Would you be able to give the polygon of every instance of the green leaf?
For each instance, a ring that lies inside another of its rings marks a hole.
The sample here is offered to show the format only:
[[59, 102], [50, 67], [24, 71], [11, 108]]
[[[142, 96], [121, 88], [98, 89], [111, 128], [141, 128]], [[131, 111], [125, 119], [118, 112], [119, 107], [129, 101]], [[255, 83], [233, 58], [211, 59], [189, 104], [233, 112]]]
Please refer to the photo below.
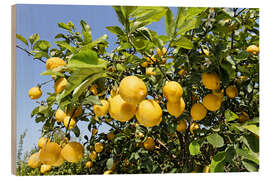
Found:
[[173, 41], [172, 46], [182, 47], [183, 48], [187, 49], [191, 49], [193, 48], [193, 44], [192, 41], [182, 36], [175, 41]]
[[165, 15], [165, 26], [166, 32], [168, 36], [170, 39], [174, 38], [173, 35], [174, 37], [176, 27], [173, 13], [172, 12], [170, 9], [168, 9]]
[[48, 41], [44, 40], [39, 40], [38, 42], [37, 40], [33, 47], [34, 50], [47, 51], [49, 47], [50, 49], [51, 45]]
[[226, 61], [223, 61], [221, 65], [221, 66], [226, 72], [230, 80], [233, 80], [235, 78], [235, 74], [236, 74], [234, 69], [236, 68], [230, 63]]
[[75, 53], [77, 52], [77, 49], [69, 44], [65, 41], [55, 41], [55, 45], [56, 44], [64, 48], [69, 50], [70, 52]]
[[232, 110], [227, 109], [226, 111], [225, 109], [225, 122], [228, 122], [233, 121], [239, 118], [238, 115], [231, 111]]
[[123, 25], [125, 26], [125, 22], [126, 24], [125, 19], [126, 19], [122, 11], [121, 6], [113, 6], [114, 9], [118, 17], [119, 22]]
[[82, 29], [82, 33], [84, 37], [84, 41], [86, 44], [91, 42], [92, 40], [92, 31], [90, 27], [85, 21], [81, 20], [80, 22]]
[[257, 172], [258, 171], [258, 167], [256, 166], [257, 165], [252, 162], [249, 162], [244, 160], [243, 162], [242, 160], [242, 163], [246, 169], [250, 172]]
[[237, 148], [236, 151], [237, 154], [242, 157], [251, 161], [252, 161], [258, 165], [259, 165], [259, 161], [258, 154], [255, 153], [251, 151], [245, 151], [241, 149]]
[[131, 24], [131, 28], [130, 33], [131, 33], [142, 27], [143, 27], [149, 23], [142, 21], [144, 22], [136, 21], [132, 23]]
[[133, 46], [136, 46], [134, 47], [138, 50], [142, 50], [146, 48], [148, 43], [150, 42], [148, 40], [144, 40], [144, 39], [140, 37], [136, 38], [135, 37], [131, 37], [131, 39]]
[[39, 40], [40, 36], [39, 38], [39, 35], [34, 33], [35, 34], [33, 34], [29, 37], [29, 41], [32, 47], [32, 44]]
[[244, 50], [242, 51], [235, 56], [234, 57], [235, 60], [239, 61], [246, 60], [248, 58], [249, 54], [247, 51]]
[[259, 127], [255, 125], [243, 125], [242, 127], [248, 130], [258, 136], [259, 136]]
[[16, 38], [23, 42], [26, 46], [30, 46], [28, 44], [28, 41], [22, 36], [18, 34], [16, 34]]
[[98, 96], [89, 96], [85, 98], [84, 99], [82, 103], [83, 105], [87, 104], [94, 105], [102, 105], [102, 103], [100, 101]]
[[208, 136], [207, 137], [207, 141], [215, 147], [218, 148], [223, 146], [224, 145], [224, 141], [223, 139], [219, 134], [215, 133], [213, 134], [212, 134]]
[[62, 22], [60, 22], [59, 24], [58, 22], [58, 27], [59, 27], [66, 30], [71, 31], [71, 27]]
[[72, 131], [75, 135], [77, 137], [81, 136], [80, 135], [80, 130], [77, 125], [72, 129]]
[[200, 148], [200, 144], [196, 141], [192, 141], [189, 146], [189, 151], [191, 155], [196, 155], [201, 153]]
[[83, 65], [90, 65], [90, 64], [94, 65], [98, 64], [97, 53], [95, 51], [88, 49], [84, 49], [80, 50], [77, 54], [74, 54], [71, 58], [68, 63], [69, 65], [73, 65], [74, 67], [74, 65], [78, 66]]
[[185, 21], [185, 23], [180, 26], [178, 32], [177, 30], [177, 34], [181, 34], [179, 35], [183, 34], [188, 31], [196, 28], [201, 24], [201, 18], [196, 17], [198, 18], [193, 17], [195, 18], [190, 19]]
[[34, 58], [39, 59], [43, 58], [41, 57], [49, 58], [49, 56], [47, 52], [41, 51], [39, 52], [38, 52], [34, 54]]
[[124, 33], [120, 27], [118, 26], [107, 26], [106, 29], [107, 29], [111, 32], [119, 36], [124, 35]]
[[107, 169], [111, 169], [113, 166], [113, 162], [114, 162], [113, 158], [109, 158], [106, 163]]
[[31, 114], [31, 118], [35, 115], [39, 113], [39, 106], [35, 108], [34, 108]]
[[224, 172], [224, 167], [226, 156], [226, 154], [223, 150], [222, 152], [218, 152], [215, 156], [214, 155], [211, 161], [210, 167], [210, 171], [213, 172]]

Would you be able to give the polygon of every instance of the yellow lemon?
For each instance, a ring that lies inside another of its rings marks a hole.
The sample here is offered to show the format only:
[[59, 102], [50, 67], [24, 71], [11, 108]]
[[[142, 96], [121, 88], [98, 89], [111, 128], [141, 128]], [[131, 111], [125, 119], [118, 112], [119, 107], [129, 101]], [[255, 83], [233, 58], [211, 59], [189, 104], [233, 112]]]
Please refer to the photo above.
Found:
[[150, 68], [146, 68], [146, 75], [156, 75], [156, 72], [154, 72], [154, 68], [152, 67], [148, 67]]
[[117, 95], [112, 98], [109, 99], [110, 106], [109, 107], [109, 113], [111, 117], [118, 121], [123, 122], [129, 121], [135, 114], [136, 110], [136, 104], [130, 104], [126, 102], [122, 99], [120, 95]]
[[91, 168], [93, 166], [93, 162], [89, 161], [88, 160], [85, 164], [85, 168]]
[[236, 87], [232, 85], [226, 88], [226, 94], [229, 98], [233, 99], [234, 98], [238, 95], [238, 91]]
[[35, 152], [37, 153], [32, 154], [29, 159], [28, 162], [28, 166], [32, 168], [36, 168], [40, 166], [41, 164], [39, 153], [40, 152]]
[[147, 89], [143, 81], [137, 77], [135, 76], [128, 76], [121, 80], [119, 87], [119, 92], [122, 99], [128, 103], [133, 104], [137, 104], [143, 100], [146, 97], [147, 93]]
[[178, 71], [178, 75], [181, 76], [183, 76], [185, 73], [186, 72], [185, 69], [182, 69]]
[[207, 49], [203, 49], [203, 53], [207, 56], [209, 56], [209, 51]]
[[97, 84], [93, 84], [90, 88], [90, 91], [94, 94], [92, 95], [97, 95], [98, 91], [97, 88], [98, 88]]
[[208, 165], [203, 168], [203, 173], [210, 173], [210, 165]]
[[50, 165], [42, 164], [44, 165], [41, 165], [40, 171], [42, 174], [46, 173], [51, 170], [52, 166]]
[[104, 172], [104, 175], [108, 175], [112, 173], [112, 170], [108, 170]]
[[66, 65], [66, 63], [63, 59], [56, 57], [51, 57], [53, 58], [49, 58], [46, 62], [46, 69], [48, 70], [53, 69], [57, 67]]
[[147, 139], [143, 144], [145, 149], [148, 150], [153, 150], [155, 147], [155, 143], [152, 137], [148, 137]]
[[89, 158], [93, 161], [96, 159], [97, 155], [96, 151], [94, 151], [89, 154]]
[[67, 80], [64, 78], [60, 78], [55, 82], [54, 87], [55, 93], [58, 94], [62, 92], [67, 86]]
[[200, 103], [197, 103], [193, 105], [191, 109], [191, 116], [193, 120], [198, 121], [202, 120], [204, 117], [205, 119], [205, 117], [207, 113], [207, 109]]
[[153, 100], [144, 100], [138, 105], [136, 113], [136, 117], [139, 123], [142, 125], [146, 127], [152, 127], [158, 125], [159, 125], [162, 120], [162, 110], [158, 103]]
[[257, 55], [259, 52], [259, 47], [255, 45], [251, 45], [247, 47], [246, 51], [254, 54], [255, 55]]
[[213, 94], [209, 94], [207, 95], [203, 98], [202, 103], [206, 108], [207, 109], [210, 111], [214, 111], [218, 110], [221, 106], [221, 102], [218, 96], [217, 96]]
[[102, 105], [94, 105], [93, 107], [94, 113], [97, 114], [95, 115], [99, 117], [104, 116], [106, 115], [109, 109], [109, 102], [105, 100], [100, 100], [100, 101]]
[[142, 63], [141, 62], [141, 66], [145, 68], [146, 67], [148, 66], [148, 62], [146, 61]]
[[205, 88], [213, 90], [218, 89], [220, 86], [220, 80], [217, 74], [213, 72], [205, 72], [204, 74], [203, 72], [202, 78], [202, 82], [205, 87]]
[[224, 89], [220, 90], [212, 90], [212, 94], [213, 94], [219, 97], [219, 100], [222, 102], [224, 98]]
[[45, 143], [50, 142], [50, 140], [45, 137], [41, 137], [38, 142], [38, 146], [40, 150], [42, 148], [47, 144]]
[[179, 101], [180, 102], [172, 103], [169, 101], [167, 103], [167, 107], [168, 113], [176, 117], [176, 118], [180, 116], [184, 111], [185, 107], [185, 103], [183, 98], [181, 97]]
[[98, 153], [103, 151], [103, 147], [104, 148], [102, 143], [99, 142], [95, 144], [94, 147], [96, 152], [98, 152]]
[[106, 135], [109, 140], [113, 140], [115, 136], [113, 132], [110, 132]]
[[31, 99], [38, 99], [42, 96], [42, 92], [39, 86], [35, 86], [37, 87], [33, 87], [29, 90], [28, 94]]
[[183, 132], [187, 129], [187, 125], [185, 120], [183, 119], [181, 119], [178, 124], [176, 128], [177, 131], [179, 132]]
[[81, 160], [81, 157], [82, 159], [84, 153], [84, 149], [83, 145], [79, 144], [81, 143], [75, 142], [69, 142], [69, 143], [65, 145], [61, 152], [62, 157], [67, 161], [70, 162], [76, 163]]
[[194, 135], [194, 131], [198, 130], [200, 127], [200, 125], [196, 123], [192, 123], [190, 126], [190, 129], [189, 129], [192, 135], [193, 133]]
[[165, 64], [167, 62], [167, 58], [162, 58], [161, 63], [161, 64]]
[[60, 154], [57, 160], [54, 164], [51, 165], [57, 167], [58, 167], [62, 165], [65, 161], [65, 159], [63, 158], [61, 154]]
[[183, 90], [181, 85], [177, 82], [173, 81], [170, 81], [166, 83], [162, 90], [163, 90], [163, 94], [168, 101], [172, 103], [174, 103], [178, 102], [181, 97], [183, 93]]
[[98, 132], [99, 131], [95, 128], [93, 128], [92, 131], [92, 136], [95, 136]]
[[240, 112], [242, 113], [239, 115], [239, 121], [242, 123], [248, 120], [249, 120], [249, 116], [248, 113], [244, 112]]
[[64, 126], [70, 130], [73, 129], [76, 124], [76, 123], [75, 119], [70, 117], [71, 116], [66, 116], [64, 119]]
[[59, 108], [60, 109], [57, 109], [55, 113], [55, 117], [57, 122], [64, 122], [65, 116], [66, 118], [66, 113]]
[[52, 142], [48, 142], [40, 151], [40, 161], [44, 164], [50, 165], [54, 164], [58, 160], [61, 150], [60, 146], [56, 143]]

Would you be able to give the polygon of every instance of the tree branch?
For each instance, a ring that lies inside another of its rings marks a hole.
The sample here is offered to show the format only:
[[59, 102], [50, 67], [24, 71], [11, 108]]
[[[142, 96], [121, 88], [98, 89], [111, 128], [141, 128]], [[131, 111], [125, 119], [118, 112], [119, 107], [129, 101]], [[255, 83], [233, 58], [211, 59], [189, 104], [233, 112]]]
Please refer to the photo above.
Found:
[[[28, 54], [29, 55], [33, 56], [34, 57], [34, 54], [33, 54], [27, 50], [23, 48], [18, 45], [16, 45], [16, 47], [22, 50]], [[36, 58], [33, 58], [40, 61], [44, 63], [47, 63], [41, 59]]]

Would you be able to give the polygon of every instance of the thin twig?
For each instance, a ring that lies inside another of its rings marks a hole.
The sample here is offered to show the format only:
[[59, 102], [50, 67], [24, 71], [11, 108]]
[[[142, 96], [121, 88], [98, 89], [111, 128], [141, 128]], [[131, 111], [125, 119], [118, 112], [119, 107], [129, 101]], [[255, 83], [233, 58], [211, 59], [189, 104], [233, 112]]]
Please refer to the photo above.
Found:
[[[29, 55], [33, 56], [34, 57], [34, 54], [33, 54], [27, 50], [23, 48], [18, 45], [16, 45], [16, 47], [22, 50], [28, 54]], [[41, 59], [38, 58], [33, 58], [40, 61], [44, 63], [47, 63]]]
[[52, 81], [55, 81], [53, 79], [51, 80], [49, 80], [38, 85], [40, 86], [44, 85]]

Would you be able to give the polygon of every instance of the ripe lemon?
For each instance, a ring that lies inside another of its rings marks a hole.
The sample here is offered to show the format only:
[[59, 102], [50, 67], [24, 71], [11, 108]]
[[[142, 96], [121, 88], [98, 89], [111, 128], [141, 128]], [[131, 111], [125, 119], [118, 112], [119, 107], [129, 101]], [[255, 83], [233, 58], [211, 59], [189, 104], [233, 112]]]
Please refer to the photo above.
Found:
[[88, 160], [85, 164], [85, 168], [91, 168], [93, 166], [93, 162], [89, 161]]
[[168, 101], [172, 103], [174, 103], [178, 102], [181, 97], [183, 93], [183, 90], [181, 85], [177, 82], [173, 81], [170, 81], [166, 83], [162, 90], [163, 90], [163, 94]]
[[161, 64], [165, 64], [167, 62], [167, 58], [162, 58], [161, 63]]
[[[74, 118], [79, 117], [82, 113], [83, 111], [82, 106], [77, 107], [73, 108], [66, 114], [70, 116], [73, 114], [72, 118], [73, 117]], [[75, 109], [75, 113], [74, 111]]]
[[190, 130], [191, 134], [194, 134], [194, 131], [198, 130], [200, 127], [200, 125], [196, 123], [192, 123], [190, 126]]
[[239, 121], [242, 123], [248, 120], [249, 120], [249, 116], [248, 113], [244, 112], [240, 112], [242, 113], [239, 115]]
[[160, 48], [156, 48], [158, 49], [156, 50], [158, 55], [161, 57], [162, 56], [163, 56], [162, 50]]
[[110, 132], [106, 135], [109, 140], [113, 140], [115, 136], [113, 132]]
[[209, 56], [209, 51], [207, 49], [203, 49], [203, 53], [207, 56]]
[[218, 96], [217, 96], [213, 94], [209, 94], [205, 96], [202, 101], [203, 104], [206, 108], [207, 109], [211, 111], [215, 111], [219, 109], [221, 106], [221, 102]]
[[153, 150], [155, 147], [155, 143], [152, 137], [148, 137], [147, 139], [143, 144], [145, 149], [148, 150]]
[[50, 165], [42, 164], [44, 165], [41, 165], [40, 171], [42, 174], [46, 173], [51, 170], [52, 166]]
[[152, 127], [158, 125], [159, 125], [162, 120], [162, 110], [158, 103], [153, 100], [144, 100], [138, 105], [136, 113], [136, 117], [139, 123], [142, 125], [146, 127]]
[[148, 62], [146, 61], [142, 63], [141, 62], [141, 66], [145, 68], [148, 66]]
[[96, 152], [98, 152], [98, 153], [103, 151], [103, 147], [104, 148], [102, 143], [99, 142], [95, 144], [94, 147]]
[[185, 69], [182, 69], [178, 71], [178, 75], [181, 76], [183, 76], [185, 73], [186, 72]]
[[234, 98], [238, 95], [238, 91], [236, 87], [232, 85], [226, 88], [226, 94], [229, 98], [233, 99]]
[[60, 154], [57, 160], [54, 164], [51, 165], [57, 167], [58, 167], [62, 165], [63, 164], [65, 160], [62, 156], [61, 154]]
[[130, 104], [126, 102], [122, 99], [120, 95], [117, 95], [112, 98], [109, 99], [110, 106], [109, 107], [109, 113], [111, 117], [118, 121], [123, 122], [129, 121], [135, 114], [136, 110], [136, 104]]
[[38, 99], [42, 96], [42, 92], [39, 86], [35, 86], [37, 87], [33, 87], [29, 90], [28, 94], [31, 99]]
[[65, 116], [66, 118], [66, 113], [59, 108], [59, 110], [58, 108], [56, 112], [55, 113], [55, 117], [57, 122], [64, 122]]
[[193, 105], [191, 109], [191, 116], [193, 120], [198, 121], [202, 120], [204, 117], [205, 119], [205, 117], [207, 113], [207, 109], [200, 103], [197, 103]]
[[97, 88], [98, 88], [97, 84], [93, 84], [90, 88], [90, 91], [94, 94], [92, 95], [97, 95], [98, 91]]
[[147, 93], [147, 89], [143, 81], [137, 77], [135, 76], [128, 76], [121, 80], [119, 87], [119, 92], [122, 99], [128, 103], [133, 104], [137, 104], [143, 100], [146, 97]]
[[89, 154], [89, 158], [93, 161], [96, 159], [97, 155], [96, 151], [94, 151]]
[[108, 175], [112, 173], [112, 170], [108, 170], [104, 172], [104, 175]]
[[154, 72], [154, 68], [152, 67], [148, 67], [150, 68], [146, 68], [146, 75], [156, 75], [156, 72]]
[[210, 165], [208, 165], [203, 168], [203, 173], [210, 173]]
[[213, 90], [218, 89], [220, 86], [220, 80], [217, 74], [213, 72], [205, 72], [204, 74], [203, 72], [202, 78], [202, 82], [205, 87], [205, 88]]
[[67, 126], [69, 130], [73, 129], [76, 124], [76, 123], [75, 119], [70, 117], [71, 116], [66, 116], [64, 119], [64, 125], [67, 129]]
[[82, 159], [84, 153], [84, 149], [83, 145], [79, 144], [81, 143], [75, 142], [69, 142], [69, 143], [65, 145], [61, 152], [62, 157], [67, 161], [70, 162], [76, 163], [81, 160], [81, 157]]
[[55, 82], [54, 87], [55, 93], [58, 94], [64, 90], [66, 88], [67, 84], [67, 80], [64, 78], [60, 78]]
[[53, 58], [49, 58], [46, 62], [46, 68], [47, 70], [56, 68], [57, 67], [66, 65], [66, 63], [63, 59], [56, 57], [51, 57]]
[[95, 115], [99, 117], [104, 116], [106, 115], [109, 109], [109, 102], [105, 100], [101, 100], [99, 101], [103, 104], [101, 105], [94, 105], [93, 107], [94, 113], [97, 114]]
[[92, 131], [92, 136], [95, 136], [98, 132], [99, 131], [95, 128], [93, 128]]
[[180, 102], [172, 103], [169, 101], [167, 103], [167, 107], [168, 113], [176, 117], [176, 118], [180, 116], [184, 111], [185, 107], [185, 103], [183, 98], [181, 97], [179, 101]]
[[152, 64], [154, 64], [154, 60], [156, 59], [152, 59], [151, 57], [151, 59], [148, 57], [146, 57], [147, 63], [151, 65]]
[[185, 120], [183, 119], [181, 119], [178, 124], [176, 128], [177, 131], [179, 132], [183, 132], [187, 129], [187, 125]]
[[41, 137], [38, 142], [38, 146], [40, 150], [42, 148], [47, 144], [45, 143], [50, 142], [50, 140], [45, 137]]
[[257, 55], [259, 52], [259, 47], [258, 47], [255, 45], [251, 45], [247, 47], [246, 51], [254, 54], [255, 55]]
[[48, 142], [40, 151], [40, 161], [44, 164], [51, 165], [55, 163], [58, 159], [60, 155], [61, 150], [60, 146], [56, 143], [52, 142]]
[[219, 97], [219, 100], [222, 102], [224, 98], [224, 89], [220, 90], [212, 90], [212, 94], [213, 94]]
[[29, 159], [28, 162], [28, 166], [32, 168], [36, 168], [40, 166], [41, 164], [39, 153], [40, 152], [35, 152], [37, 153], [32, 154]]

